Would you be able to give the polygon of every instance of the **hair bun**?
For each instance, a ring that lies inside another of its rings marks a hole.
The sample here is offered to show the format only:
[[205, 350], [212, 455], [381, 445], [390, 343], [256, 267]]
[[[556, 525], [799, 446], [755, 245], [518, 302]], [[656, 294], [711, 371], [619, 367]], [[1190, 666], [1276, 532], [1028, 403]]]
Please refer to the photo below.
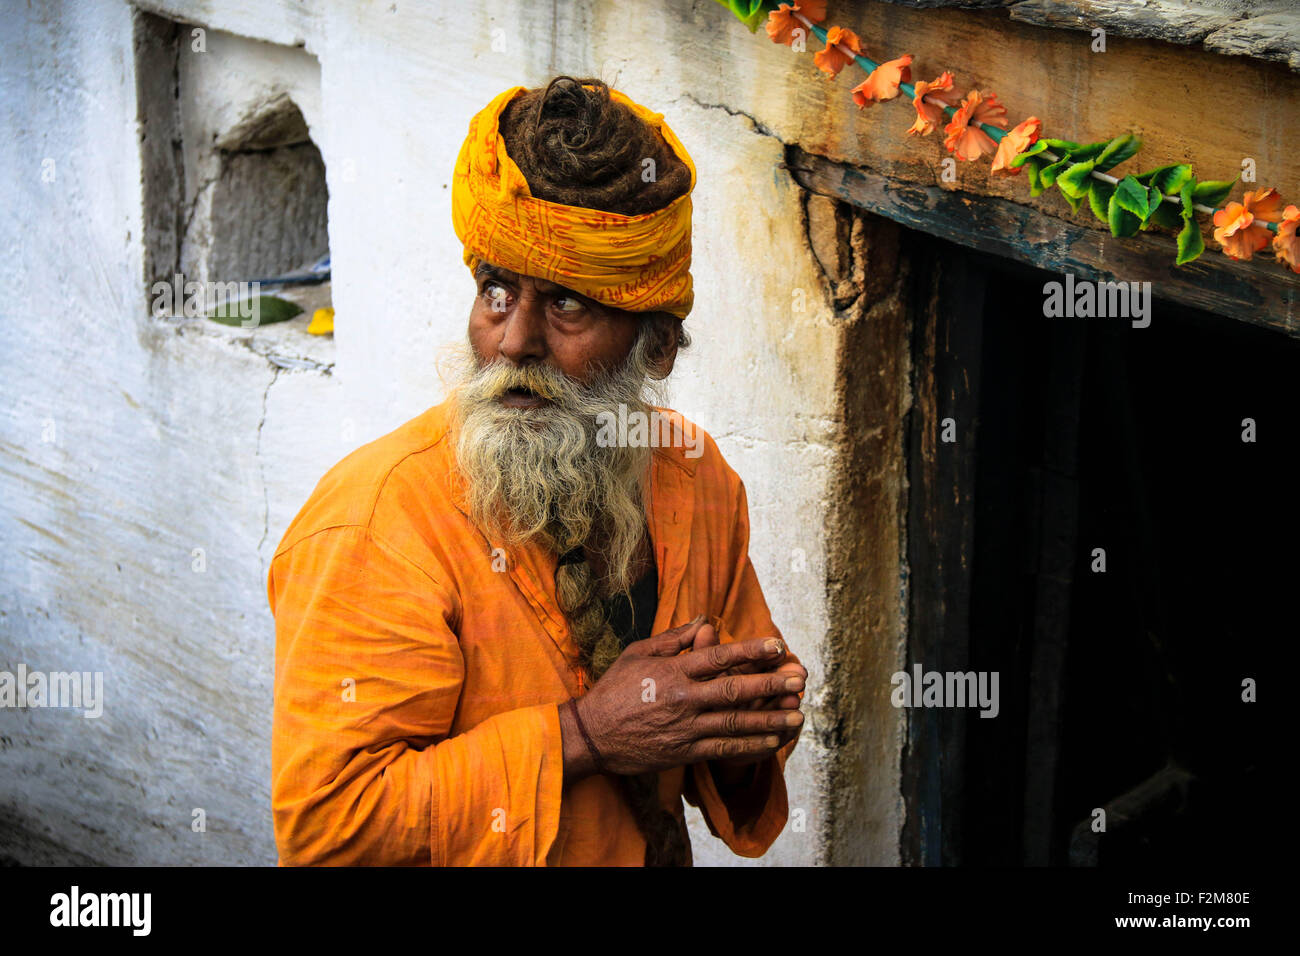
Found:
[[[544, 89], [531, 89], [511, 102], [501, 114], [500, 129], [508, 152], [527, 180], [531, 194], [537, 199], [636, 216], [660, 209], [689, 190], [690, 171], [672, 151], [657, 129], [645, 122], [627, 106], [612, 99], [608, 86], [597, 78], [554, 77]], [[642, 173], [653, 167], [654, 176], [647, 180]]]

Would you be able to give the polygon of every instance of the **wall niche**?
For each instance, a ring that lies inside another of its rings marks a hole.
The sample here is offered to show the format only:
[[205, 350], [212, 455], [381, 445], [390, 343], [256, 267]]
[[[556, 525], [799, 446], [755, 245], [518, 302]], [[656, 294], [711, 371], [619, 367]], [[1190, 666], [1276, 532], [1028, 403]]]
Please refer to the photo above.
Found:
[[145, 283], [182, 281], [210, 284], [261, 282], [261, 292], [289, 299], [304, 310], [297, 322], [306, 324], [317, 309], [330, 307], [327, 170], [320, 147], [320, 69], [316, 58], [304, 49], [267, 43], [142, 12], [137, 13], [135, 37], [138, 111], [144, 180]]

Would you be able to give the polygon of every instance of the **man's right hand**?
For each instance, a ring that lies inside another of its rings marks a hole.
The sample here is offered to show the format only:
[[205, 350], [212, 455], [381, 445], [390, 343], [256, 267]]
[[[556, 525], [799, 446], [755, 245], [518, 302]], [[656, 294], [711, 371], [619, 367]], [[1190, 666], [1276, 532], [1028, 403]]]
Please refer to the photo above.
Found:
[[[782, 731], [788, 730], [785, 710], [751, 710], [752, 701], [800, 691], [804, 680], [786, 673], [723, 673], [744, 664], [767, 670], [784, 659], [784, 645], [775, 637], [717, 644], [681, 653], [692, 645], [700, 628], [712, 628], [708, 623], [693, 622], [630, 645], [577, 705], [582, 721], [608, 772], [633, 775], [701, 762], [745, 756], [765, 757], [779, 749]], [[560, 707], [566, 782], [596, 772], [593, 759], [568, 706]]]

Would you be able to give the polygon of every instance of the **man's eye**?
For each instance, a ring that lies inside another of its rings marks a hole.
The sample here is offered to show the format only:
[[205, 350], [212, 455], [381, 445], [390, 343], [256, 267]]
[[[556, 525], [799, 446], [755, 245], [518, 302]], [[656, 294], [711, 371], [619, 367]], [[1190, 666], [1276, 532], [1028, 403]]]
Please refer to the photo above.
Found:
[[572, 314], [576, 314], [585, 308], [584, 303], [574, 297], [568, 296], [562, 296], [555, 300], [560, 311]]
[[496, 308], [503, 308], [508, 297], [506, 290], [496, 283], [488, 282], [483, 289], [483, 293], [488, 302]]

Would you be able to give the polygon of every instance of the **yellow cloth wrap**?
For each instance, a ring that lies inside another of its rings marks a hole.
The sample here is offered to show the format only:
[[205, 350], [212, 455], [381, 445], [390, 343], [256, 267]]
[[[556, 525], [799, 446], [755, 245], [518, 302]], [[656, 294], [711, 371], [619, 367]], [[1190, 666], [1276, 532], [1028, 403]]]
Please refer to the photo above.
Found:
[[[532, 197], [526, 179], [509, 155], [497, 123], [507, 104], [527, 89], [517, 85], [498, 95], [472, 119], [457, 160], [453, 178], [452, 215], [456, 234], [464, 246], [464, 262], [472, 271], [482, 259], [515, 273], [548, 280], [610, 307], [636, 312], [664, 311], [684, 319], [694, 304], [690, 271], [692, 205], [689, 191], [658, 211], [632, 216], [549, 202]], [[664, 119], [611, 88], [610, 95], [660, 132], [665, 141], [690, 170], [690, 190], [696, 185], [696, 170], [690, 157]]]

